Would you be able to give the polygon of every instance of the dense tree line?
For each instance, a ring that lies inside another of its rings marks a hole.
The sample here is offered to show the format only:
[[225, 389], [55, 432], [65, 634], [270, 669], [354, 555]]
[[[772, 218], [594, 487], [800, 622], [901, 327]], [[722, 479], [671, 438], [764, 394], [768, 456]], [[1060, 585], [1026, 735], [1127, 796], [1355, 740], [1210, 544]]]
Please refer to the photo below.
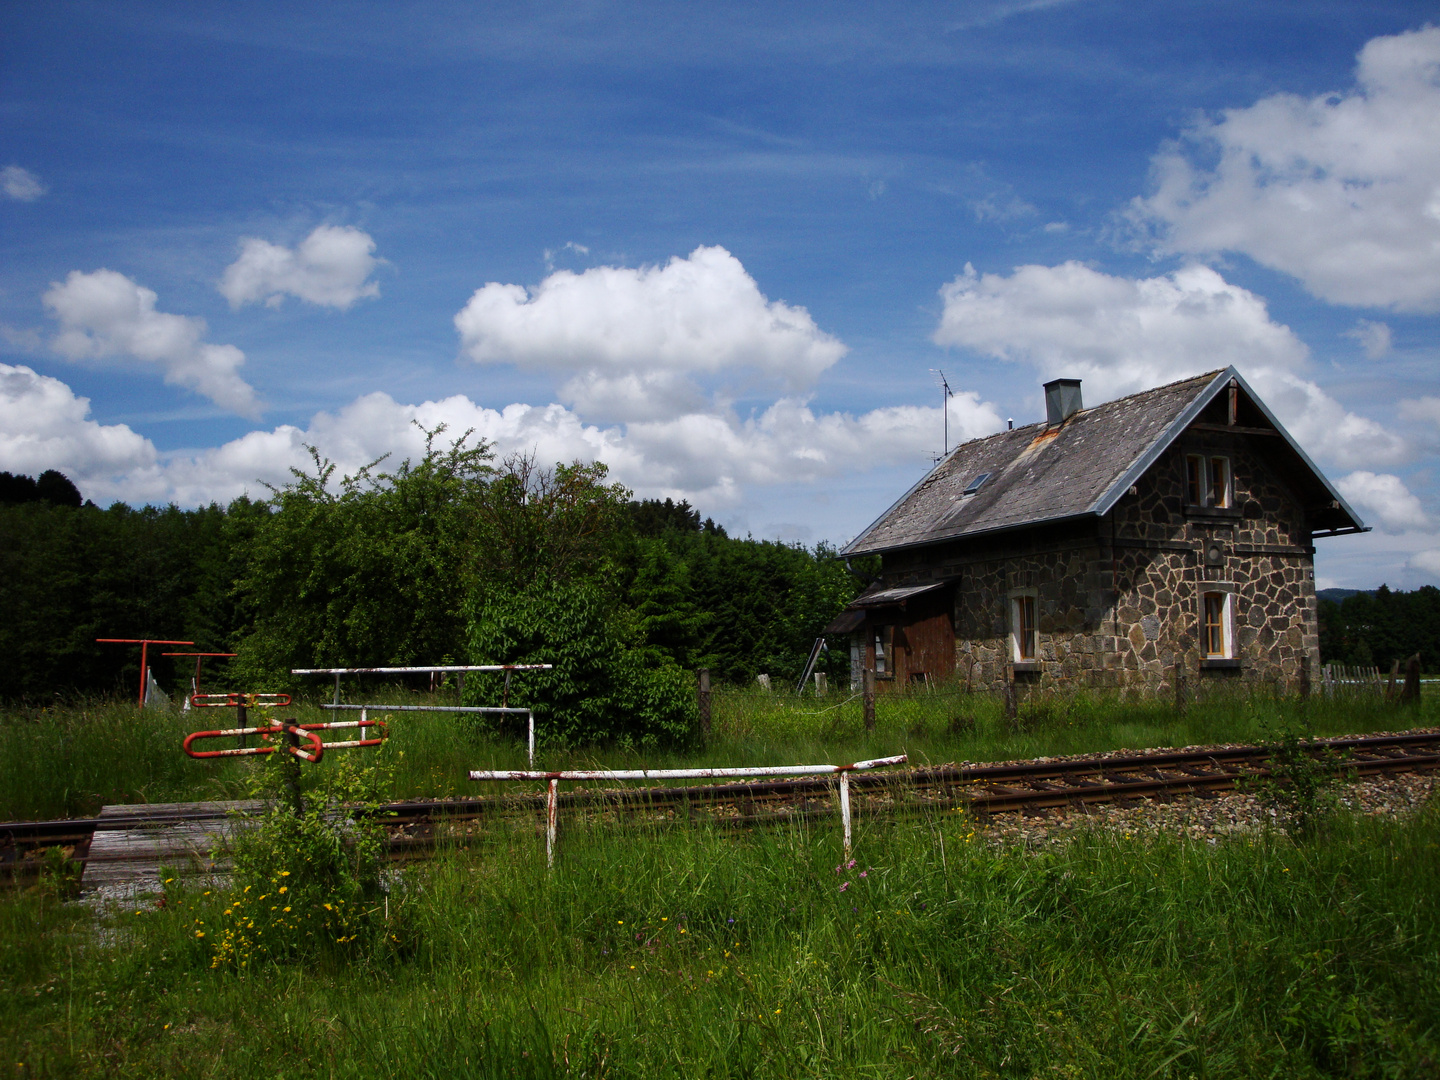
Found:
[[1323, 597], [1319, 603], [1321, 653], [1323, 660], [1351, 665], [1376, 666], [1388, 671], [1396, 660], [1403, 661], [1419, 653], [1423, 670], [1430, 672], [1440, 670], [1440, 589], [1428, 585], [1411, 592], [1392, 590], [1383, 585], [1373, 592], [1358, 592], [1337, 602]]
[[[67, 480], [4, 477], [0, 487], [0, 626], [0, 695], [10, 699], [129, 690], [138, 677], [138, 650], [95, 644], [97, 636], [193, 639], [198, 650], [237, 652], [227, 679], [238, 686], [289, 686], [291, 667], [412, 665], [434, 662], [514, 662], [565, 647], [575, 660], [552, 694], [599, 702], [602, 710], [648, 714], [651, 734], [673, 735], [684, 722], [669, 704], [697, 667], [708, 667], [717, 681], [747, 682], [763, 671], [783, 680], [797, 679], [814, 639], [861, 585], [829, 551], [733, 537], [682, 501], [631, 501], [627, 490], [608, 482], [603, 464], [543, 467], [523, 456], [496, 463], [487, 446], [462, 438], [440, 450], [436, 430], [423, 457], [387, 471], [381, 461], [337, 480], [334, 466], [320, 457], [269, 498], [193, 509], [83, 505]], [[622, 700], [595, 680], [624, 671], [642, 700]], [[161, 660], [152, 663], [161, 682], [184, 688], [183, 671]], [[827, 661], [836, 677], [849, 670], [844, 648]], [[589, 733], [624, 737], [590, 717]], [[36, 498], [37, 486], [58, 495]], [[489, 692], [477, 679], [471, 693]]]

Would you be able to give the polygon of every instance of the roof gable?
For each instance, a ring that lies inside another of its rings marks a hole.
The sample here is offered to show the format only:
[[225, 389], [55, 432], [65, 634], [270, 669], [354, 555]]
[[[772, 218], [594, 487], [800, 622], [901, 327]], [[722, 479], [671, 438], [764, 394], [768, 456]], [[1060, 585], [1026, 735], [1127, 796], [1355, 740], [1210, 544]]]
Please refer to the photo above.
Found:
[[[841, 555], [857, 555], [1107, 514], [1125, 493], [1230, 385], [1232, 380], [1262, 418], [1265, 430], [1274, 429], [1290, 472], [1324, 511], [1318, 525], [1333, 532], [1363, 530], [1359, 519], [1233, 367], [1184, 380], [1082, 410], [1053, 427], [1041, 422], [968, 442], [955, 449], [871, 525], [841, 550]], [[973, 493], [967, 491], [982, 472], [991, 474]]]

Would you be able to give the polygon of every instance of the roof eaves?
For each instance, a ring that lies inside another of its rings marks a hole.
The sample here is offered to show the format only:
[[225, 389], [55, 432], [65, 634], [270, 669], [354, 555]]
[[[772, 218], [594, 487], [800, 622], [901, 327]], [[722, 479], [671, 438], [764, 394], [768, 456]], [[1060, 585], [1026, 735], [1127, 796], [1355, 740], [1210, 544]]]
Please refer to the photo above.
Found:
[[[961, 445], [938, 461], [907, 490], [838, 552], [839, 557], [852, 556], [865, 553], [856, 550], [856, 546], [880, 524], [884, 521], [930, 478], [940, 468], [966, 444]], [[876, 550], [891, 550], [891, 548], [881, 548]]]
[[1091, 505], [1090, 511], [1101, 516], [1109, 512], [1123, 496], [1171, 445], [1229, 381], [1232, 376], [1238, 378], [1238, 371], [1232, 366], [1217, 373], [1211, 381], [1151, 443], [1116, 482]]
[[[1052, 525], [1080, 519], [1095, 519], [1104, 515], [1090, 510], [1046, 518], [1040, 518], [973, 531], [959, 531], [941, 535], [929, 535], [919, 540], [898, 544], [888, 545], [855, 552], [849, 546], [840, 553], [855, 556], [905, 550], [959, 540], [983, 537]], [[858, 536], [852, 545], [862, 539]]]
[[1334, 500], [1356, 526], [1355, 531], [1370, 531], [1353, 509], [1280, 422], [1239, 373], [1232, 367], [1231, 372], [1252, 401], [1272, 424], [1311, 472], [1318, 478]]

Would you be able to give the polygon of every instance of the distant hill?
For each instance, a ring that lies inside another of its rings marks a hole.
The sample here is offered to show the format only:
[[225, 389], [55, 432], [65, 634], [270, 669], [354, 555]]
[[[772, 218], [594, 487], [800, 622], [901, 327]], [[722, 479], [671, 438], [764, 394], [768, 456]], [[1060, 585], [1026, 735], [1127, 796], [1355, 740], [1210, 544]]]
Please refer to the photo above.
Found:
[[1327, 600], [1338, 603], [1351, 596], [1365, 593], [1373, 595], [1376, 590], [1361, 590], [1341, 588], [1325, 588], [1317, 591], [1317, 597], [1322, 600]]

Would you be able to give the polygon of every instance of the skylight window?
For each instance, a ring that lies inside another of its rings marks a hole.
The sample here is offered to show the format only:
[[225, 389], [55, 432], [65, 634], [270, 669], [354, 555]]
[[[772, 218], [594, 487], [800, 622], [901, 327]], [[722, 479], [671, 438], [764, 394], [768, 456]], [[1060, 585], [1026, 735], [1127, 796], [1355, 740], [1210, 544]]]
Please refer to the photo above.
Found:
[[963, 491], [962, 495], [968, 496], [976, 493], [982, 486], [991, 477], [992, 473], [988, 472], [982, 472], [973, 477]]

